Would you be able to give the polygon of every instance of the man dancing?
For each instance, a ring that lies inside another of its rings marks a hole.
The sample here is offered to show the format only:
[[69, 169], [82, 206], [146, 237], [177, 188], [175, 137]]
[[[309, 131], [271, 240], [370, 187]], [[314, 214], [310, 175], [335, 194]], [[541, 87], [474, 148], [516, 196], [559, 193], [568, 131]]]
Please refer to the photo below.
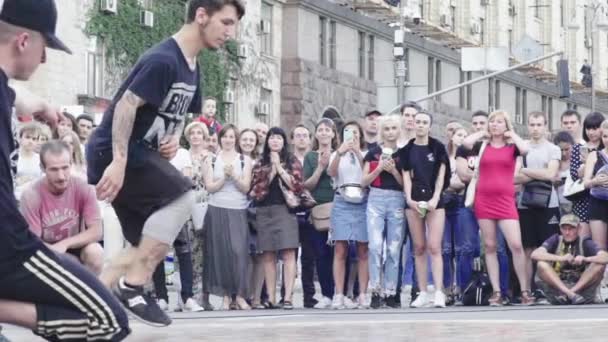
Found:
[[187, 4], [186, 22], [176, 34], [153, 47], [144, 53], [118, 91], [99, 126], [92, 135], [87, 146], [88, 176], [90, 183], [96, 185], [98, 198], [112, 203], [121, 224], [125, 237], [133, 247], [115, 259], [101, 275], [102, 282], [112, 288], [124, 306], [143, 322], [156, 326], [167, 326], [172, 321], [151, 297], [144, 295], [143, 287], [150, 279], [158, 263], [163, 260], [183, 225], [190, 216], [194, 197], [192, 183], [169, 163], [177, 151], [186, 113], [191, 112], [200, 113], [201, 107], [200, 80], [197, 56], [204, 49], [217, 49], [235, 34], [236, 25], [245, 12], [240, 0], [190, 0]]
[[112, 295], [93, 275], [67, 256], [54, 253], [28, 229], [28, 224], [19, 212], [13, 189], [13, 173], [10, 156], [15, 149], [12, 120], [13, 109], [20, 115], [35, 115], [53, 125], [57, 123], [59, 114], [44, 102], [23, 90], [9, 87], [8, 79], [28, 80], [40, 64], [46, 61], [45, 47], [71, 52], [55, 35], [57, 11], [53, 0], [0, 0], [0, 311], [0, 321], [32, 329], [34, 333], [50, 341], [99, 340], [121, 341], [130, 333], [127, 315]]

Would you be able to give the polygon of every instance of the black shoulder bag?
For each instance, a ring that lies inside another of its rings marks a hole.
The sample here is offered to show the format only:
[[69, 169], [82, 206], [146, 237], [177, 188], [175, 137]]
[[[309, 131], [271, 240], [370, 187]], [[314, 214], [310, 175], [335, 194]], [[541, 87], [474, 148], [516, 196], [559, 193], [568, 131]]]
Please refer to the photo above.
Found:
[[[537, 180], [533, 180], [525, 184], [521, 200], [521, 204], [529, 208], [548, 208], [551, 195], [553, 191], [553, 186], [551, 182]], [[526, 156], [523, 156], [523, 163], [524, 167], [527, 167]]]

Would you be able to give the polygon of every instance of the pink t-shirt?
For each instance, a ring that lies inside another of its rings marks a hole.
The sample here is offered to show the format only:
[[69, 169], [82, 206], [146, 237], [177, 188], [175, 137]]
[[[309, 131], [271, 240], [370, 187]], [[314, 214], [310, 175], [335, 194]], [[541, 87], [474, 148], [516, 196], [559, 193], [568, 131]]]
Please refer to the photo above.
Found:
[[52, 194], [48, 188], [46, 176], [33, 184], [24, 191], [22, 195], [20, 205], [22, 213], [29, 225], [31, 231], [47, 243], [54, 243], [76, 235], [87, 226], [102, 219], [95, 194], [94, 188], [78, 177], [72, 177], [65, 192], [59, 195]]

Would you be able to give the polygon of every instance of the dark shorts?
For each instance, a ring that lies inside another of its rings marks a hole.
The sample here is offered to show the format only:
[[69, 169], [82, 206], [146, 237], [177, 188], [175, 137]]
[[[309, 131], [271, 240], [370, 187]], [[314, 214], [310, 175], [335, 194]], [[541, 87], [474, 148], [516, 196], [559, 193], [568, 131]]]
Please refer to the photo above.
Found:
[[536, 248], [542, 245], [544, 241], [554, 234], [559, 233], [559, 225], [560, 215], [559, 208], [548, 208], [544, 209], [518, 209], [522, 239], [523, 248]]
[[589, 206], [589, 220], [598, 220], [608, 224], [608, 201], [602, 200], [597, 199], [591, 196], [590, 195]]
[[[138, 245], [141, 238], [143, 228], [146, 221], [153, 213], [192, 189], [192, 182], [157, 152], [141, 145], [133, 144], [130, 148], [129, 157], [122, 189], [112, 203], [114, 209], [120, 222], [126, 240], [133, 245]], [[112, 154], [110, 150], [96, 151], [88, 144], [87, 149], [88, 175], [89, 183], [96, 184], [101, 178], [105, 169], [112, 160]]]

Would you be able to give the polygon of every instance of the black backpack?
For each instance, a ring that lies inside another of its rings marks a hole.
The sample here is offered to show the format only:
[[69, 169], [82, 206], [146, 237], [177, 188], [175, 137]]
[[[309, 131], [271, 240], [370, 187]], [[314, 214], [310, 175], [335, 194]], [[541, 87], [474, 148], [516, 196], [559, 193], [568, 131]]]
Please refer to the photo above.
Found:
[[493, 293], [493, 289], [488, 274], [485, 272], [481, 271], [480, 261], [476, 260], [476, 266], [470, 281], [465, 288], [462, 295], [462, 301], [464, 306], [485, 306], [489, 305], [489, 299]]

